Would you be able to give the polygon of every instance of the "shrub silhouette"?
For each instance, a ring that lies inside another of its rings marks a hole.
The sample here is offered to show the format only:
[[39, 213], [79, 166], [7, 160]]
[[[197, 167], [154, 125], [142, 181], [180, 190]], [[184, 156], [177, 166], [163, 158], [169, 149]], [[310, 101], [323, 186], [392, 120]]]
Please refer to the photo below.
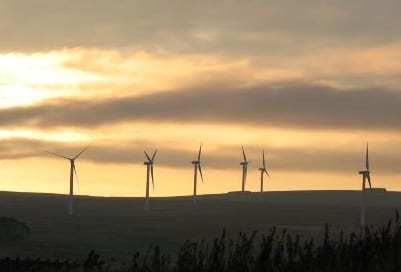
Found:
[[10, 217], [0, 217], [0, 241], [5, 241], [7, 242], [20, 240], [24, 239], [30, 235], [30, 228], [24, 223], [19, 221], [14, 218]]
[[313, 239], [304, 240], [298, 235], [292, 235], [284, 231], [278, 232], [275, 227], [257, 239], [257, 233], [239, 233], [236, 239], [227, 238], [225, 230], [210, 243], [203, 240], [199, 242], [185, 241], [179, 249], [174, 260], [170, 255], [162, 253], [158, 246], [152, 246], [143, 254], [138, 252], [133, 255], [131, 264], [117, 268], [103, 260], [93, 249], [84, 262], [78, 262], [34, 259], [6, 258], [0, 260], [0, 271], [71, 271], [100, 272], [104, 271], [157, 272], [217, 272], [243, 272], [260, 272], [264, 271], [297, 272], [310, 271], [323, 272], [340, 271], [344, 272], [351, 271], [401, 271], [400, 263], [401, 253], [401, 227], [399, 223], [399, 217], [397, 212], [394, 222], [390, 220], [386, 225], [377, 228], [369, 227], [361, 229], [359, 233], [352, 233], [346, 236], [342, 230], [337, 237], [331, 239], [329, 226], [325, 225], [324, 239], [318, 244]]

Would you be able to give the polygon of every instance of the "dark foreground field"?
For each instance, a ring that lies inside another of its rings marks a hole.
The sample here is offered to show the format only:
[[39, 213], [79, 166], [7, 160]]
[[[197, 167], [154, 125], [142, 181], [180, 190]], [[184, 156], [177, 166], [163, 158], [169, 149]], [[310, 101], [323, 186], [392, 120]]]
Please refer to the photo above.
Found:
[[[67, 197], [62, 195], [13, 193], [5, 192], [0, 193], [0, 215], [14, 217], [26, 223], [31, 229], [31, 236], [26, 240], [14, 243], [1, 244], [0, 256], [23, 256], [78, 259], [84, 259], [90, 250], [94, 249], [104, 257], [114, 257], [118, 259], [128, 259], [137, 251], [144, 251], [152, 244], [158, 244], [163, 251], [174, 253], [186, 239], [198, 241], [204, 238], [208, 240], [220, 235], [223, 228], [226, 228], [228, 236], [235, 238], [240, 231], [251, 233], [254, 229], [261, 233], [267, 233], [271, 227], [285, 228], [294, 233], [299, 233], [304, 237], [322, 238], [325, 223], [329, 224], [333, 233], [341, 229], [347, 232], [359, 230], [359, 214], [360, 192], [352, 191], [308, 191], [304, 192], [270, 192], [262, 194], [248, 194], [245, 199], [241, 199], [238, 194], [213, 195], [201, 197], [195, 207], [190, 198], [183, 197], [171, 198], [154, 198], [151, 203], [151, 210], [146, 213], [143, 209], [143, 198], [121, 198], [77, 197], [75, 201], [76, 216], [66, 217]], [[379, 225], [394, 217], [395, 210], [401, 210], [401, 192], [377, 192], [369, 193], [368, 220], [370, 224]]]

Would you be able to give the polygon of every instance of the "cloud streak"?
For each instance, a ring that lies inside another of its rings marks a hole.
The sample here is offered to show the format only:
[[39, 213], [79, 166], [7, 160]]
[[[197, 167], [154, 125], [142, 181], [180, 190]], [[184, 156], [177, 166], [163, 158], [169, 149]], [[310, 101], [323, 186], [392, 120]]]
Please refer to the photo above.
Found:
[[[364, 167], [364, 149], [350, 149], [347, 145], [341, 148], [307, 147], [309, 148], [291, 147], [282, 148], [266, 145], [267, 167], [273, 171], [318, 172], [347, 174], [355, 173]], [[23, 138], [14, 138], [0, 141], [0, 160], [42, 157], [53, 158], [43, 150], [53, 151], [66, 156], [73, 156], [80, 151], [77, 145]], [[102, 164], [142, 164], [145, 158], [143, 154], [143, 147], [152, 145], [145, 141], [125, 142], [114, 145], [92, 144], [80, 160], [87, 160]], [[208, 151], [207, 142], [204, 146], [202, 158], [204, 168], [228, 170], [240, 169], [239, 163], [243, 157], [239, 146], [226, 146]], [[401, 155], [393, 150], [401, 149], [401, 141], [388, 146], [380, 146], [371, 150], [371, 157], [372, 171], [376, 173], [395, 174], [401, 174]], [[179, 148], [170, 148], [158, 145], [159, 151], [156, 161], [158, 165], [175, 168], [192, 168], [191, 161], [197, 156], [197, 147], [194, 146], [193, 152]], [[248, 158], [251, 162], [250, 169], [256, 170], [261, 164], [261, 146], [249, 145], [246, 149]]]
[[399, 119], [401, 115], [401, 96], [400, 92], [379, 88], [344, 90], [321, 85], [296, 82], [292, 83], [241, 89], [227, 90], [223, 88], [203, 88], [164, 92], [136, 97], [129, 97], [97, 101], [93, 100], [70, 100], [52, 101], [39, 105], [9, 108], [0, 110], [0, 125], [4, 127], [10, 127], [31, 126], [43, 129], [58, 127], [77, 127], [88, 128], [124, 122], [147, 121], [147, 122], [204, 123], [230, 124], [250, 126], [267, 126], [309, 129], [382, 130], [397, 131], [401, 130]]

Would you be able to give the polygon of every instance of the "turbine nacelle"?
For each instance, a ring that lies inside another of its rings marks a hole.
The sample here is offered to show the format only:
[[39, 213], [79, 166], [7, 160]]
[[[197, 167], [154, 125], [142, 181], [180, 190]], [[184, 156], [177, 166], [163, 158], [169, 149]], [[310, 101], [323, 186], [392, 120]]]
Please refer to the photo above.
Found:
[[195, 160], [197, 161], [192, 161], [192, 164], [200, 164], [200, 160]]
[[153, 154], [151, 158], [146, 151], [144, 151], [145, 157], [146, 155], [147, 161], [144, 163], [153, 164], [155, 158], [158, 151], [157, 149], [156, 149]]

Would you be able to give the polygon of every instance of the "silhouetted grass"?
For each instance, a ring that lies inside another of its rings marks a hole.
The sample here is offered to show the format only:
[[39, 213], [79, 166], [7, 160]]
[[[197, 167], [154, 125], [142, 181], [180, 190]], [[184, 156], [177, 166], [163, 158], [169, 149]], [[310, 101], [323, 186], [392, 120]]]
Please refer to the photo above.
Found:
[[249, 234], [241, 233], [234, 239], [227, 237], [224, 229], [221, 235], [210, 242], [204, 240], [197, 242], [188, 240], [183, 243], [174, 258], [162, 252], [158, 246], [151, 246], [147, 252], [134, 254], [129, 264], [118, 264], [111, 261], [105, 261], [92, 250], [84, 262], [79, 262], [33, 259], [7, 258], [0, 260], [0, 271], [92, 271], [173, 272], [184, 272], [192, 271], [201, 272], [218, 271], [222, 272], [281, 271], [328, 271], [401, 271], [400, 263], [401, 257], [401, 228], [397, 211], [394, 221], [390, 220], [386, 225], [377, 228], [373, 227], [367, 227], [359, 232], [346, 235], [341, 231], [334, 239], [330, 235], [329, 225], [325, 225], [325, 234], [323, 240], [317, 244], [313, 239], [304, 240], [298, 235], [292, 235], [285, 231], [279, 231], [275, 228], [257, 238], [257, 232]]

